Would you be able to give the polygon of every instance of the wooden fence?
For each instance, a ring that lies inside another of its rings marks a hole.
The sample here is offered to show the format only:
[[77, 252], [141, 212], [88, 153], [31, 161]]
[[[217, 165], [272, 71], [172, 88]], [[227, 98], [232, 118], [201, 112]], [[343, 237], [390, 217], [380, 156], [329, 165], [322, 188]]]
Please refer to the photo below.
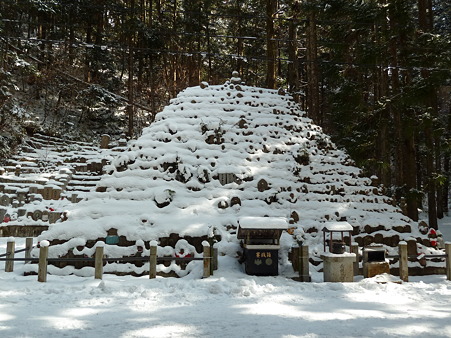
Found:
[[[309, 274], [309, 250], [307, 245], [299, 245], [299, 247], [292, 248], [294, 255], [293, 259], [296, 263], [294, 267], [299, 273], [299, 278], [295, 279], [304, 282], [312, 281]], [[418, 258], [418, 256], [408, 255], [407, 248], [407, 242], [401, 241], [398, 246], [398, 255], [391, 255], [385, 256], [389, 259], [399, 258], [399, 276], [401, 280], [407, 282], [409, 277], [408, 266], [408, 258]], [[435, 258], [442, 258], [446, 260], [446, 272], [447, 280], [451, 281], [451, 243], [447, 242], [445, 245], [445, 254], [429, 255], [422, 255], [422, 258], [428, 259]], [[354, 263], [354, 275], [359, 275], [359, 263], [360, 259], [358, 251], [358, 245], [351, 245], [351, 252], [356, 254], [356, 259]]]
[[[218, 269], [218, 252], [217, 248], [212, 248], [207, 241], [203, 241], [203, 257], [196, 258], [194, 257], [157, 257], [157, 242], [151, 242], [150, 249], [150, 253], [149, 257], [121, 257], [113, 258], [104, 256], [104, 246], [99, 244], [96, 248], [94, 257], [78, 258], [48, 258], [48, 249], [49, 245], [47, 241], [40, 242], [39, 258], [31, 258], [31, 251], [33, 248], [33, 238], [26, 238], [26, 249], [15, 250], [15, 241], [8, 241], [7, 246], [6, 253], [0, 256], [0, 261], [5, 261], [5, 272], [14, 272], [14, 261], [23, 261], [26, 263], [38, 263], [38, 282], [47, 282], [47, 267], [48, 263], [66, 262], [94, 262], [94, 267], [95, 271], [94, 275], [95, 279], [102, 279], [104, 263], [113, 262], [121, 262], [125, 263], [134, 262], [149, 262], [149, 279], [156, 278], [157, 272], [157, 264], [166, 261], [187, 262], [199, 260], [203, 260], [203, 278], [207, 278], [212, 275], [214, 270]], [[15, 253], [25, 252], [25, 258], [15, 258]]]
[[[399, 275], [401, 280], [407, 282], [409, 279], [408, 266], [408, 262], [409, 258], [419, 258], [415, 255], [408, 255], [407, 244], [404, 240], [398, 243], [398, 255], [392, 255], [387, 256], [388, 259], [399, 258]], [[447, 280], [451, 281], [451, 242], [445, 242], [445, 254], [427, 255], [425, 254], [420, 256], [425, 259], [432, 258], [444, 258], [446, 262], [446, 270]]]
[[[33, 248], [33, 238], [26, 238], [26, 245], [25, 249], [15, 250], [15, 241], [8, 241], [5, 254], [0, 255], [0, 261], [5, 261], [5, 272], [12, 272], [14, 268], [14, 261], [22, 261], [32, 263], [38, 263], [38, 281], [42, 282], [46, 282], [47, 276], [47, 267], [48, 263], [59, 262], [94, 262], [95, 276], [96, 279], [102, 279], [104, 263], [113, 262], [149, 262], [149, 279], [156, 278], [157, 272], [157, 264], [165, 261], [188, 262], [196, 260], [203, 260], [203, 279], [211, 276], [218, 267], [218, 250], [211, 247], [210, 243], [206, 241], [203, 242], [203, 258], [187, 257], [157, 257], [157, 244], [154, 240], [150, 244], [150, 252], [149, 257], [128, 257], [108, 258], [104, 257], [104, 249], [103, 245], [97, 245], [94, 258], [48, 258], [48, 241], [41, 242], [40, 249], [39, 258], [31, 258], [31, 251]], [[301, 245], [293, 250], [297, 255], [296, 260], [297, 262], [295, 270], [299, 271], [299, 281], [307, 282], [311, 281], [309, 270], [309, 253], [308, 246]], [[408, 270], [408, 258], [417, 258], [417, 256], [409, 256], [407, 252], [407, 243], [403, 241], [398, 244], [398, 255], [387, 256], [388, 259], [399, 258], [399, 276], [401, 280], [407, 282], [409, 277]], [[446, 272], [447, 280], [451, 281], [451, 242], [445, 242], [445, 253], [436, 255], [421, 255], [425, 258], [444, 258], [446, 262]], [[356, 253], [356, 260], [354, 263], [354, 275], [357, 275], [359, 270], [359, 262], [358, 247], [354, 244], [351, 248], [351, 252]], [[25, 258], [15, 258], [15, 253], [25, 252]]]

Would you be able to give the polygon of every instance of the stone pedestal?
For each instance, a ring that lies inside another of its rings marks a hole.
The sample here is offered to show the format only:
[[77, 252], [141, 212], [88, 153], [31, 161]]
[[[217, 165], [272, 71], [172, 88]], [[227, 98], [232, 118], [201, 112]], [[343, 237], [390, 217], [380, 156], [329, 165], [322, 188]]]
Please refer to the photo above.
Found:
[[44, 200], [51, 200], [52, 198], [53, 192], [53, 188], [50, 186], [45, 186], [42, 193], [42, 196]]
[[326, 253], [320, 256], [323, 260], [323, 264], [324, 282], [354, 282], [354, 263], [356, 259], [356, 255], [351, 253], [338, 254]]
[[1, 208], [0, 209], [0, 223], [2, 223], [5, 215], [6, 215], [7, 211], [7, 209]]
[[78, 203], [78, 194], [74, 193], [73, 193], [70, 198], [71, 203]]
[[5, 206], [9, 206], [11, 202], [11, 198], [7, 195], [5, 194], [1, 196], [0, 197], [0, 205]]
[[52, 198], [51, 199], [55, 200], [59, 200], [61, 196], [61, 189], [60, 187], [57, 187], [53, 188], [52, 194]]

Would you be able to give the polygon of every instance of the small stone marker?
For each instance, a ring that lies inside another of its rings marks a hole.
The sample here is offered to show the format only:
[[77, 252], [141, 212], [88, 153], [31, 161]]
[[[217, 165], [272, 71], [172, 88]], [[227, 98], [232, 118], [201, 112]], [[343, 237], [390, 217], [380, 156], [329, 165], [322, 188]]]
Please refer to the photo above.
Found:
[[5, 206], [9, 206], [11, 202], [11, 200], [9, 196], [5, 194], [0, 197], [0, 205]]
[[26, 192], [24, 191], [18, 191], [17, 194], [17, 200], [20, 202], [24, 202], [26, 199]]
[[44, 200], [48, 200], [52, 199], [53, 193], [53, 188], [50, 186], [44, 186], [43, 193], [42, 191], [42, 196]]
[[0, 223], [2, 222], [6, 214], [7, 210], [2, 208], [0, 208]]
[[32, 219], [35, 221], [40, 220], [42, 219], [42, 215], [43, 215], [42, 211], [38, 210], [35, 210], [32, 215]]
[[77, 203], [78, 201], [78, 194], [74, 193], [72, 194], [70, 199], [71, 203]]
[[218, 178], [222, 186], [223, 185], [228, 184], [234, 182], [236, 177], [235, 174], [231, 173], [219, 173], [218, 176]]
[[52, 190], [52, 197], [51, 199], [55, 200], [59, 200], [61, 195], [61, 190], [60, 188], [56, 188]]
[[43, 221], [47, 222], [49, 219], [49, 212], [48, 210], [44, 210], [42, 213], [42, 218], [41, 216], [42, 221]]
[[110, 140], [110, 136], [106, 134], [103, 134], [101, 137], [101, 143], [100, 148], [103, 149], [108, 149], [109, 147]]
[[49, 223], [53, 224], [54, 223], [55, 223], [60, 219], [61, 215], [61, 213], [59, 212], [53, 211], [49, 213], [48, 219]]
[[258, 191], [261, 192], [262, 192], [269, 189], [269, 186], [267, 181], [263, 179], [262, 179], [257, 183]]

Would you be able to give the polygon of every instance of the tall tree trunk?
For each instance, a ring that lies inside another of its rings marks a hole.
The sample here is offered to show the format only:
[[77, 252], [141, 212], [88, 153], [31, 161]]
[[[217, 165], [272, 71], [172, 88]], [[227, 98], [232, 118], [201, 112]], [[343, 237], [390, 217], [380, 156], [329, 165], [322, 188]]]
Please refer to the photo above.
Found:
[[[178, 57], [177, 52], [178, 50], [176, 41], [175, 39], [171, 39], [170, 49], [175, 52], [170, 58], [170, 71], [169, 69], [170, 75], [170, 91], [173, 98], [177, 95], [177, 77], [178, 79], [177, 70]], [[178, 10], [176, 0], [173, 4], [172, 23], [172, 27], [173, 33], [177, 33], [177, 10]]]
[[[244, 42], [242, 36], [242, 17], [238, 15], [238, 29], [237, 33], [238, 37], [237, 36], [236, 53], [238, 57], [238, 58], [236, 62], [236, 69], [233, 70], [237, 70], [239, 74], [243, 75], [243, 71], [244, 69], [243, 64], [243, 60], [241, 57], [243, 56], [244, 46]], [[240, 2], [238, 0], [236, 3], [237, 8], [237, 12], [241, 11], [240, 5], [241, 6]]]
[[434, 148], [432, 132], [432, 120], [426, 122], [425, 131], [424, 129], [426, 148], [427, 149], [426, 156], [426, 167], [427, 185], [428, 207], [428, 215], [429, 227], [436, 229], [438, 228], [437, 221], [437, 211], [436, 188], [435, 181], [433, 176], [434, 172]]
[[266, 0], [266, 28], [267, 50], [267, 61], [266, 84], [267, 88], [275, 88], [276, 84], [276, 69], [277, 47], [277, 43], [275, 37], [275, 33], [274, 20], [277, 10], [277, 0]]
[[[391, 147], [390, 126], [391, 122], [389, 109], [384, 102], [389, 95], [390, 85], [389, 81], [387, 55], [381, 51], [378, 55], [376, 63], [381, 65], [374, 70], [375, 77], [374, 90], [374, 103], [379, 112], [380, 124], [378, 130], [378, 139], [376, 143], [377, 151], [377, 159], [379, 163], [377, 174], [380, 179], [380, 183], [387, 187], [391, 186]], [[387, 16], [386, 10], [384, 6], [382, 19], [383, 21], [377, 20], [373, 28], [374, 39], [376, 46], [381, 46], [384, 41], [383, 36], [387, 35], [387, 24], [385, 20]], [[377, 106], [376, 102], [382, 102], [383, 106]]]
[[418, 13], [418, 23], [421, 30], [426, 31], [431, 31], [433, 28], [433, 11], [432, 0], [419, 0], [417, 1]]
[[[92, 78], [91, 79], [90, 59], [89, 54], [90, 52], [88, 47], [86, 47], [85, 50], [85, 61], [84, 74], [84, 78], [85, 82], [91, 82]], [[92, 26], [89, 22], [86, 31], [86, 42], [88, 45], [92, 43]]]
[[[131, 33], [129, 33], [128, 46], [128, 88], [128, 95], [129, 105], [127, 106], [128, 114], [128, 134], [130, 138], [133, 137], [134, 131], [134, 104], [133, 106], [134, 100], [133, 86], [134, 70], [134, 60], [133, 56], [134, 50], [133, 46], [134, 42], [134, 35]], [[134, 13], [135, 7], [135, 0], [131, 0], [130, 7], [131, 13]]]
[[74, 46], [75, 38], [75, 32], [73, 22], [73, 17], [75, 14], [73, 10], [72, 9], [73, 8], [71, 5], [71, 10], [69, 12], [68, 24], [69, 26], [69, 59], [70, 65], [73, 65], [75, 57], [75, 50]]
[[[392, 117], [394, 130], [394, 173], [395, 185], [399, 187], [403, 187], [405, 183], [405, 179], [404, 175], [405, 171], [404, 167], [407, 165], [405, 159], [403, 130], [404, 130], [401, 109], [390, 102], [402, 94], [400, 91], [398, 50], [400, 42], [398, 36], [391, 34], [388, 46], [389, 49], [388, 54], [390, 55], [389, 59], [390, 73], [390, 86], [391, 90], [388, 96], [389, 100], [389, 109]], [[388, 32], [396, 32], [398, 29], [397, 14], [393, 9], [388, 12], [389, 23]], [[411, 169], [415, 171], [415, 166]]]
[[[439, 207], [439, 201], [441, 198], [437, 196], [438, 191], [435, 181], [434, 174], [441, 172], [439, 157], [436, 155], [438, 151], [439, 141], [438, 137], [434, 137], [433, 126], [433, 119], [438, 118], [438, 102], [436, 89], [432, 87], [429, 89], [427, 97], [424, 103], [426, 108], [431, 114], [430, 120], [426, 122], [425, 130], [424, 133], [427, 152], [426, 159], [427, 186], [428, 202], [428, 214], [429, 226], [437, 230], [437, 219], [439, 212], [442, 217], [443, 212], [442, 211], [441, 204]], [[419, 27], [422, 32], [432, 32], [433, 28], [432, 15], [432, 0], [418, 0], [418, 21]], [[425, 79], [427, 79], [431, 76], [429, 70], [423, 69], [420, 75]], [[434, 163], [434, 156], [437, 161], [438, 162]]]
[[388, 110], [384, 108], [380, 113], [380, 125], [378, 135], [377, 149], [378, 157], [380, 164], [378, 168], [378, 176], [380, 179], [380, 183], [387, 187], [391, 186], [391, 175], [390, 142], [389, 144], [390, 136], [389, 126], [390, 124], [390, 118]]
[[403, 175], [405, 179], [405, 185], [407, 189], [407, 196], [406, 200], [407, 204], [407, 215], [416, 222], [418, 219], [418, 194], [416, 193], [417, 187], [417, 174], [416, 167], [417, 163], [416, 159], [415, 142], [413, 131], [408, 129], [414, 129], [409, 126], [404, 125], [405, 130], [404, 135], [403, 143], [404, 147], [404, 156], [405, 162], [404, 171]]
[[[439, 183], [440, 184], [436, 184], [436, 193], [437, 199], [436, 203], [437, 213], [437, 218], [441, 220], [444, 216], [443, 194], [443, 184]], [[441, 145], [440, 138], [436, 136], [435, 141], [435, 161], [436, 165], [435, 169], [436, 173], [442, 173], [442, 162]]]
[[289, 22], [289, 44], [288, 48], [289, 58], [290, 61], [288, 65], [288, 82], [289, 90], [293, 97], [296, 102], [299, 102], [299, 92], [300, 88], [299, 73], [299, 66], [297, 48], [298, 48], [297, 39], [297, 30], [298, 24], [297, 19], [293, 17]]
[[[443, 188], [443, 196], [442, 200], [443, 200], [442, 204], [444, 212], [447, 213], [449, 212], [449, 202], [450, 204], [449, 198], [450, 188], [451, 172], [451, 168], [450, 151], [445, 152], [443, 160], [443, 169], [445, 177]], [[445, 136], [447, 139], [451, 139], [451, 104], [449, 104], [447, 109], [448, 113], [448, 119], [447, 117]]]
[[321, 124], [320, 107], [319, 78], [317, 54], [317, 41], [316, 18], [314, 10], [310, 10], [308, 14], [306, 35], [307, 41], [306, 59], [307, 67], [307, 79], [308, 83], [307, 88], [307, 106], [309, 115], [317, 124]]

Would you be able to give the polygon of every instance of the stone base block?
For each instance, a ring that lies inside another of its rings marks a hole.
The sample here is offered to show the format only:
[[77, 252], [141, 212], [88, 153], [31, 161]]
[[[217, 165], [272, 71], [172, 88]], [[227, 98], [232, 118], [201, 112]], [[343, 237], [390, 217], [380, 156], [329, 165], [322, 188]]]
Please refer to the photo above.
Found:
[[365, 262], [363, 265], [363, 274], [364, 278], [369, 278], [385, 273], [389, 274], [390, 270], [389, 263], [385, 261], [381, 262]]
[[323, 264], [324, 282], [354, 282], [354, 263], [356, 259], [356, 254], [332, 254], [322, 255], [321, 257], [323, 260]]

